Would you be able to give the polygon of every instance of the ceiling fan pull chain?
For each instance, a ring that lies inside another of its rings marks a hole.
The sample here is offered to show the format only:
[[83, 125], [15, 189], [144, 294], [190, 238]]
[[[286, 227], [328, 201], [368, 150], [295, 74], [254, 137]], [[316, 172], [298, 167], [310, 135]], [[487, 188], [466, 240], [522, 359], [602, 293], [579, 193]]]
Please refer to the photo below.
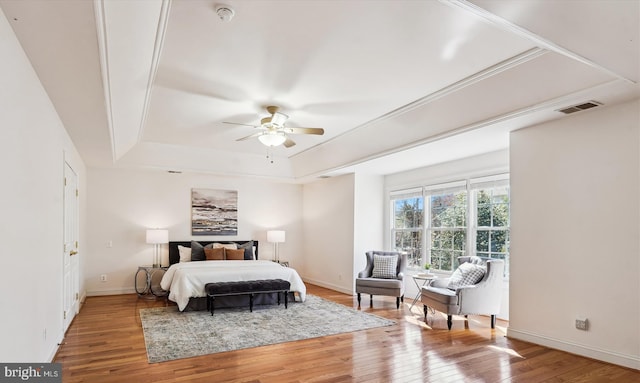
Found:
[[267, 149], [267, 156], [266, 156], [270, 163], [272, 164], [274, 163], [273, 156], [273, 148], [272, 146], [268, 146]]

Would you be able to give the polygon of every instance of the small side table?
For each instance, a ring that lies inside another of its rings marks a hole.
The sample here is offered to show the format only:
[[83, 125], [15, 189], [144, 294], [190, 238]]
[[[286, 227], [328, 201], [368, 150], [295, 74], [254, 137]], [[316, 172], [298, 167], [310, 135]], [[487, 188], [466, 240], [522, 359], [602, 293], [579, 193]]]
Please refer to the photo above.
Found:
[[[135, 275], [135, 290], [139, 297], [143, 297], [151, 295], [157, 297], [162, 297], [167, 295], [167, 292], [163, 290], [158, 291], [154, 291], [153, 286], [153, 277], [156, 273], [161, 271], [164, 273], [169, 267], [161, 266], [144, 265], [139, 267]], [[144, 286], [139, 286], [138, 280], [140, 272], [143, 272], [145, 280]]]
[[410, 312], [421, 296], [421, 288], [428, 285], [432, 283], [433, 280], [437, 279], [437, 276], [433, 275], [426, 275], [422, 274], [424, 275], [413, 275], [412, 277], [414, 282], [418, 289], [418, 292], [412, 303], [410, 307]]

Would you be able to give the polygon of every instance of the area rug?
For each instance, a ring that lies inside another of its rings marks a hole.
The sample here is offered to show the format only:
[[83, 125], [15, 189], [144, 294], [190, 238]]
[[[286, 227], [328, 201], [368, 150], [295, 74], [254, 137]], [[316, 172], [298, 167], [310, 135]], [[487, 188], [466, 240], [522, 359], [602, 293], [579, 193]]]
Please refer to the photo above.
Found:
[[248, 307], [218, 309], [212, 317], [209, 312], [203, 311], [179, 312], [176, 306], [159, 308], [141, 309], [140, 313], [149, 363], [154, 363], [215, 353], [306, 339], [393, 325], [395, 321], [369, 314], [308, 294], [304, 303], [296, 302], [290, 303], [287, 310], [284, 305], [256, 306], [251, 313]]

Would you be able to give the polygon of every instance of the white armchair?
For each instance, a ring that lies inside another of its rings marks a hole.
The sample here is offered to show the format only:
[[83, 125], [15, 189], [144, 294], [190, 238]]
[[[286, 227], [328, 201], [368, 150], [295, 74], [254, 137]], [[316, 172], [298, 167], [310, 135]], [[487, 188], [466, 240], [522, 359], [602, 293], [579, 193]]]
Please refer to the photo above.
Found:
[[424, 305], [425, 321], [427, 317], [428, 308], [447, 314], [447, 324], [450, 331], [452, 324], [452, 315], [467, 315], [471, 314], [491, 316], [491, 328], [495, 328], [496, 315], [500, 312], [503, 284], [504, 261], [495, 259], [486, 260], [486, 270], [479, 281], [472, 283], [467, 282], [474, 279], [469, 273], [477, 272], [477, 268], [470, 266], [483, 261], [478, 257], [458, 257], [460, 265], [459, 269], [455, 271], [451, 278], [437, 279], [430, 285], [421, 288], [421, 301]]

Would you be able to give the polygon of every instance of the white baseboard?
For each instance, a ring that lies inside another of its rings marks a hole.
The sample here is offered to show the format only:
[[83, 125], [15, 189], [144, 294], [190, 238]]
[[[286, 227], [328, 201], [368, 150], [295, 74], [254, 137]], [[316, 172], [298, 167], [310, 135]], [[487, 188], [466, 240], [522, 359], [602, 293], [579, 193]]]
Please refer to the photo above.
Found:
[[326, 288], [346, 294], [350, 295], [354, 295], [354, 292], [341, 286], [336, 285], [313, 279], [304, 277], [302, 277], [303, 281], [315, 285]]
[[607, 350], [598, 349], [591, 346], [584, 345], [565, 341], [551, 338], [537, 334], [515, 329], [509, 327], [507, 330], [507, 337], [545, 346], [551, 348], [594, 359], [634, 369], [640, 370], [640, 356], [628, 355], [623, 354]]
[[131, 294], [136, 293], [136, 292], [134, 288], [131, 288], [127, 289], [108, 289], [104, 290], [88, 291], [86, 292], [86, 296], [97, 296], [114, 295]]
[[55, 357], [59, 349], [60, 345], [63, 341], [63, 339], [60, 339], [59, 341], [55, 343], [51, 351], [50, 352], [48, 357], [47, 360], [49, 363], [53, 363]]

